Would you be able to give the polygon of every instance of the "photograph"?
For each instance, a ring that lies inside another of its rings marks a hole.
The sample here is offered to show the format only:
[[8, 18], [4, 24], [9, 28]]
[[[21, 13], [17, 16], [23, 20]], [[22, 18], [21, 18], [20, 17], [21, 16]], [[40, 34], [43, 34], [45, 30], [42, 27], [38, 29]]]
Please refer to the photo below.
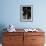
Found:
[[28, 21], [26, 22], [32, 21], [32, 6], [30, 5], [21, 5], [20, 8], [20, 20], [22, 21], [26, 21], [24, 22]]

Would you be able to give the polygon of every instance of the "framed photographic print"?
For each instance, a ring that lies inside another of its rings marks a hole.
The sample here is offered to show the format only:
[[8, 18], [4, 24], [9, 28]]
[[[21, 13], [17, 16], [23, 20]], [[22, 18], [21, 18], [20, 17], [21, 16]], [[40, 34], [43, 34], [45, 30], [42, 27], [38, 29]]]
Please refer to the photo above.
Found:
[[32, 5], [21, 5], [20, 8], [20, 20], [23, 22], [31, 22], [33, 17], [32, 12]]

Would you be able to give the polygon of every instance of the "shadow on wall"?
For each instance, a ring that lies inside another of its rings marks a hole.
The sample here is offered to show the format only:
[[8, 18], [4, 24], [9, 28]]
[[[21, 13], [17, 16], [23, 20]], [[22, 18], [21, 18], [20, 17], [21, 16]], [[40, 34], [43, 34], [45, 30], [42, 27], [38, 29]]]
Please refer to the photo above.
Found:
[[[6, 32], [6, 26], [4, 24], [0, 24], [0, 43], [2, 43], [2, 38], [3, 34], [1, 33]], [[5, 29], [5, 30], [4, 31], [4, 29]]]

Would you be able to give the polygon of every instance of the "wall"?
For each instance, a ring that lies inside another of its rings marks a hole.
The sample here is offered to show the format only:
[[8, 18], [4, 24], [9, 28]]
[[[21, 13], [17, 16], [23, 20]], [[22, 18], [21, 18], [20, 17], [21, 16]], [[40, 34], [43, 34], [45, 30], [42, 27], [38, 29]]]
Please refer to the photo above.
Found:
[[[37, 27], [41, 26], [39, 27], [45, 29], [46, 27], [45, 23], [46, 25], [46, 21], [43, 20], [46, 20], [46, 12], [45, 14], [46, 10], [46, 6], [45, 5], [46, 1], [44, 0], [45, 1], [39, 0], [22, 0], [24, 1], [20, 0], [0, 0], [1, 5], [1, 9], [0, 20], [0, 25], [3, 24], [6, 26], [10, 24], [12, 24], [17, 28], [27, 28], [31, 27], [29, 28], [33, 27]], [[33, 21], [31, 22], [21, 22], [20, 19], [20, 5], [33, 5]], [[17, 20], [17, 21], [16, 22], [16, 20]], [[19, 24], [18, 25], [18, 23], [19, 23]]]

